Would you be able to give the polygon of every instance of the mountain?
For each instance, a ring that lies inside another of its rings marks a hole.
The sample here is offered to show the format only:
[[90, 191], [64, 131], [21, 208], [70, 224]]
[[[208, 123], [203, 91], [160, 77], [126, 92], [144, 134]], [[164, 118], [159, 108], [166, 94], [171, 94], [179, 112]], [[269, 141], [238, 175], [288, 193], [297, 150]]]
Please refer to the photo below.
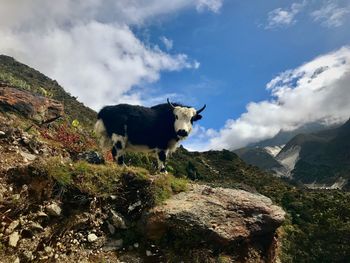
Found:
[[289, 141], [300, 134], [308, 134], [328, 130], [338, 126], [327, 126], [319, 122], [306, 124], [292, 131], [284, 131], [282, 130], [272, 138], [261, 141], [233, 151], [240, 156], [243, 160], [249, 164], [254, 165], [262, 169], [273, 173], [278, 176], [289, 177], [292, 169], [293, 171], [296, 160], [295, 158], [298, 156], [297, 150], [289, 150], [287, 153], [288, 146], [285, 150], [286, 153], [277, 156]]
[[[350, 212], [350, 193], [339, 190], [311, 190], [293, 181], [275, 176], [245, 162], [236, 154], [230, 151], [189, 152], [181, 146], [170, 158], [167, 167], [169, 174], [160, 174], [155, 170], [156, 159], [151, 155], [131, 153], [126, 156], [127, 167], [113, 165], [109, 154], [101, 155], [91, 128], [95, 118], [95, 112], [79, 102], [55, 82], [37, 71], [6, 56], [0, 56], [0, 212], [1, 216], [0, 237], [0, 262], [213, 262], [347, 262], [350, 257], [350, 227], [348, 223]], [[327, 142], [334, 146], [326, 147], [324, 151], [333, 155], [336, 160], [347, 155], [348, 125], [338, 131], [326, 132]], [[280, 149], [276, 147], [264, 147], [274, 157]], [[289, 148], [298, 143], [302, 146], [307, 139], [297, 139]], [[338, 152], [340, 144], [344, 144], [344, 151]], [[284, 223], [279, 227], [284, 218], [284, 210], [287, 214]]]
[[[349, 120], [345, 124], [321, 129], [316, 132], [308, 133], [301, 133], [294, 136], [284, 145], [270, 146], [274, 142], [282, 142], [283, 140], [277, 139], [261, 142], [262, 146], [246, 147], [235, 151], [243, 160], [264, 170], [269, 171], [280, 177], [288, 177], [301, 182], [312, 188], [325, 188], [334, 187], [332, 188], [346, 187], [349, 177], [349, 168], [350, 164], [349, 153], [349, 138], [350, 134], [349, 129]], [[324, 126], [317, 125], [313, 125], [309, 127], [319, 129]], [[276, 154], [279, 149], [280, 151]]]
[[268, 139], [252, 144], [248, 145], [248, 148], [257, 147], [266, 147], [273, 146], [284, 145], [294, 137], [299, 134], [306, 134], [313, 133], [325, 130], [326, 129], [333, 128], [328, 125], [327, 125], [320, 122], [313, 122], [301, 126], [291, 131], [287, 131], [281, 130], [272, 138]]
[[346, 184], [346, 181], [350, 179], [350, 119], [345, 124], [337, 128], [303, 137], [301, 138], [296, 138], [287, 146], [290, 148], [300, 144], [300, 151], [299, 158], [292, 173], [294, 178], [308, 184], [325, 185], [333, 184], [337, 182], [341, 185]]
[[[282, 148], [277, 146], [273, 148], [271, 147], [257, 147], [257, 146], [252, 148], [248, 147], [241, 148], [234, 151], [235, 153], [247, 163], [253, 165], [255, 165], [264, 170], [268, 171], [272, 171], [275, 169], [282, 169], [283, 165], [278, 162], [275, 158], [275, 152], [277, 149], [277, 154], [281, 149]], [[272, 151], [270, 150], [273, 149]]]

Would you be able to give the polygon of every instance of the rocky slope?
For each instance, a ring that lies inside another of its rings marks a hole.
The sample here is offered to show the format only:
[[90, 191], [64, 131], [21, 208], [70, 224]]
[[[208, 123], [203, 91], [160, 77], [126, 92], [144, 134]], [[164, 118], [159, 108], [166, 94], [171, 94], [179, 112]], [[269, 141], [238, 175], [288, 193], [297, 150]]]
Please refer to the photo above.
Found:
[[[102, 157], [97, 151], [97, 146], [92, 132], [89, 128], [94, 119], [72, 114], [71, 106], [76, 101], [61, 91], [62, 98], [57, 95], [41, 96], [21, 77], [20, 70], [24, 69], [23, 75], [29, 74], [30, 81], [37, 81], [36, 77], [42, 78], [43, 89], [53, 92], [59, 91], [56, 84], [49, 88], [44, 85], [53, 82], [37, 73], [33, 74], [27, 67], [19, 65], [19, 69], [8, 78], [1, 79], [0, 96], [0, 214], [1, 218], [0, 235], [0, 253], [2, 262], [177, 262], [275, 262], [278, 257], [277, 229], [284, 221], [284, 212], [268, 198], [256, 193], [202, 185], [190, 181], [181, 175], [182, 168], [188, 166], [187, 162], [180, 162], [182, 150], [169, 168], [179, 177], [154, 173], [153, 159], [146, 156], [132, 155], [127, 158], [130, 164], [139, 164], [147, 169], [132, 166], [120, 167], [110, 162], [108, 156]], [[220, 172], [204, 161], [205, 177], [222, 177]], [[238, 159], [239, 166], [232, 165], [241, 175], [249, 171]], [[8, 77], [7, 63], [18, 64], [5, 56], [5, 71]], [[210, 152], [206, 156], [211, 157], [218, 155]], [[234, 164], [231, 155], [226, 159]], [[21, 83], [21, 87], [15, 87], [16, 83]], [[177, 235], [180, 228], [183, 235]], [[229, 168], [225, 173], [231, 173]]]

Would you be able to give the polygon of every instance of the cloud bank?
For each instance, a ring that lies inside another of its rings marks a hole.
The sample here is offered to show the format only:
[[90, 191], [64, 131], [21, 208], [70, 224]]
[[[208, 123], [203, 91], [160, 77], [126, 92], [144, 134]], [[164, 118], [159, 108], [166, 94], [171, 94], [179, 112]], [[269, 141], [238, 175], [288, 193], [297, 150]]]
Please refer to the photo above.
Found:
[[311, 122], [319, 121], [330, 124], [346, 121], [350, 116], [350, 47], [347, 46], [335, 51], [318, 57], [311, 61], [304, 64], [297, 68], [283, 72], [269, 82], [266, 87], [271, 94], [271, 99], [259, 102], [253, 102], [248, 104], [245, 112], [237, 119], [232, 119], [228, 120], [223, 128], [218, 132], [197, 128], [197, 133], [200, 133], [201, 139], [200, 144], [201, 148], [193, 148], [197, 150], [220, 149], [236, 149], [261, 140], [273, 137], [281, 130], [292, 130]]
[[133, 1], [121, 0], [116, 1], [88, 0], [66, 0], [56, 1], [53, 5], [50, 1], [40, 0], [30, 0], [24, 1], [14, 0], [2, 2], [0, 10], [0, 53], [12, 56], [21, 61], [39, 70], [57, 81], [82, 102], [97, 110], [106, 104], [113, 104], [121, 102], [142, 104], [142, 91], [132, 92], [133, 88], [143, 84], [157, 81], [162, 71], [175, 71], [192, 68], [198, 68], [199, 63], [185, 54], [170, 54], [155, 45], [145, 44], [132, 32], [131, 25], [140, 26], [153, 19], [180, 11], [186, 8], [195, 8], [201, 11], [219, 12], [223, 0], [181, 0], [167, 1], [157, 0], [145, 1], [137, 0]]

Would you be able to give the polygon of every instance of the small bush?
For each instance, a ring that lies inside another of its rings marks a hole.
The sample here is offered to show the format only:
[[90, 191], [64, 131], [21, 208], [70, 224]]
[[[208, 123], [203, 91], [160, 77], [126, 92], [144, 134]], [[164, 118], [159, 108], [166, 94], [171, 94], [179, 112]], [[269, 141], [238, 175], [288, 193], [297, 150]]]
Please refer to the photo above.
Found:
[[67, 123], [68, 122], [63, 121], [56, 124], [48, 129], [42, 129], [41, 134], [44, 138], [55, 142], [59, 144], [68, 152], [73, 155], [89, 150], [96, 149], [97, 147], [96, 142], [93, 138], [92, 135], [85, 131], [72, 126]]

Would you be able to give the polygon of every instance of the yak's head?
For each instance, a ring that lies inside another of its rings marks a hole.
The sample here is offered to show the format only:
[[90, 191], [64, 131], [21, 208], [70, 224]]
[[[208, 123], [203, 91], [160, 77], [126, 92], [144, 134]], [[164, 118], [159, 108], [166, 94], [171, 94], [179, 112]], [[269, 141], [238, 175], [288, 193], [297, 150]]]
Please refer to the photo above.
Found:
[[204, 105], [201, 109], [197, 110], [191, 107], [177, 106], [175, 106], [167, 99], [168, 104], [172, 107], [175, 118], [175, 121], [174, 126], [176, 134], [178, 137], [178, 139], [183, 139], [189, 135], [192, 130], [193, 121], [194, 122], [200, 120], [202, 117], [201, 112], [205, 109], [206, 105]]

